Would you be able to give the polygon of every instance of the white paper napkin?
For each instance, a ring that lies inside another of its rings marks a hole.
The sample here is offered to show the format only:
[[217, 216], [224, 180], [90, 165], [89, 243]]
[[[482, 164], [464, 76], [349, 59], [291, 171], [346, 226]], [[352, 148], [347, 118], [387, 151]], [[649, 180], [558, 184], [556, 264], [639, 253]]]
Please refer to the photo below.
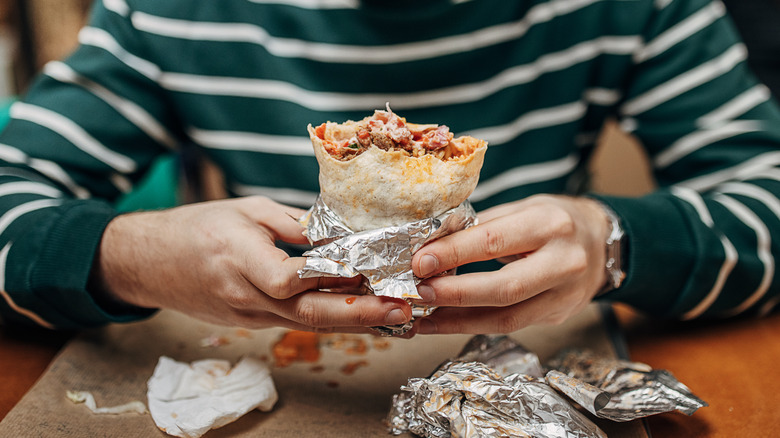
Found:
[[189, 438], [198, 438], [211, 429], [223, 426], [237, 419], [246, 413], [256, 408], [262, 411], [270, 411], [276, 402], [278, 397], [268, 366], [257, 358], [248, 356], [243, 358], [231, 369], [230, 361], [211, 359], [196, 361], [190, 364], [176, 361], [163, 355], [159, 360], [153, 375], [148, 382], [148, 402], [149, 410], [158, 428], [171, 435]]

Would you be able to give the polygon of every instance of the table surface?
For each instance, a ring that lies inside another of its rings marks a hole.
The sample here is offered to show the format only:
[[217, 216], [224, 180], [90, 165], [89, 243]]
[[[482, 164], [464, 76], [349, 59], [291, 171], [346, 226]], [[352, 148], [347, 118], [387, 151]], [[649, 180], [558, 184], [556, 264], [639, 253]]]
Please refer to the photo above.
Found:
[[[616, 314], [626, 339], [631, 359], [670, 371], [711, 406], [699, 410], [691, 417], [676, 413], [660, 414], [647, 419], [653, 438], [678, 437], [771, 437], [780, 436], [780, 410], [776, 408], [780, 389], [780, 377], [776, 371], [780, 358], [780, 313], [758, 319], [738, 319], [726, 321], [704, 321], [684, 322], [662, 321], [645, 318], [622, 306], [616, 306]], [[0, 328], [0, 405], [0, 420], [5, 416], [37, 380], [60, 349], [72, 337], [72, 333], [57, 333], [41, 330], [23, 331]]]

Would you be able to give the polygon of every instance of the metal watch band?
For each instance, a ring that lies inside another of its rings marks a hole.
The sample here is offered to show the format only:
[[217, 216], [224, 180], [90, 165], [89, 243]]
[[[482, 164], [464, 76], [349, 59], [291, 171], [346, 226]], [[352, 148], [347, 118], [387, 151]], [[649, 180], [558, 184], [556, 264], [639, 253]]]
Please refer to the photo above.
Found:
[[603, 288], [599, 291], [599, 295], [620, 287], [626, 275], [622, 268], [622, 257], [621, 244], [624, 234], [619, 218], [611, 208], [601, 203], [601, 205], [607, 216], [610, 227], [610, 232], [606, 240], [605, 251], [606, 249], [606, 260], [605, 269], [607, 276], [607, 280]]

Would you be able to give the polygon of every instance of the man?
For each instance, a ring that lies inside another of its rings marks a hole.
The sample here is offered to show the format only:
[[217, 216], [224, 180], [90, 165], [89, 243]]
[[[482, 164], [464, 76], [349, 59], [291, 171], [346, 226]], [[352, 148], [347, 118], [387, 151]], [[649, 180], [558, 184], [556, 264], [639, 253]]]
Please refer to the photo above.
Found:
[[[410, 121], [448, 124], [457, 134], [466, 132], [490, 142], [479, 185], [472, 196], [481, 224], [428, 245], [414, 256], [413, 269], [425, 281], [418, 287], [425, 302], [441, 308], [417, 324], [419, 333], [509, 332], [530, 324], [562, 322], [599, 294], [656, 315], [689, 318], [771, 310], [779, 302], [774, 263], [779, 222], [780, 110], [745, 67], [745, 52], [720, 3], [707, 0], [608, 1], [588, 0], [517, 1], [493, 0], [243, 0], [203, 1], [105, 0], [95, 4], [91, 24], [80, 33], [81, 48], [65, 62], [50, 63], [25, 100], [12, 108], [12, 122], [0, 138], [0, 158], [5, 159], [0, 188], [1, 308], [5, 322], [34, 322], [49, 327], [78, 327], [138, 319], [158, 308], [172, 308], [212, 322], [250, 327], [277, 325], [300, 329], [345, 330], [408, 321], [407, 303], [365, 295], [348, 304], [343, 295], [320, 290], [355, 286], [351, 280], [298, 279], [304, 259], [287, 256], [275, 242], [304, 243], [295, 220], [317, 195], [317, 169], [304, 126], [363, 117], [387, 103]], [[156, 158], [185, 144], [193, 144], [224, 170], [227, 191], [240, 198], [118, 216], [108, 202], [132, 188]], [[579, 196], [583, 171], [603, 121], [613, 116], [645, 146], [661, 189], [642, 198]], [[459, 265], [494, 260], [504, 265], [442, 278], [434, 275]], [[623, 252], [616, 265], [607, 265], [607, 250]]]

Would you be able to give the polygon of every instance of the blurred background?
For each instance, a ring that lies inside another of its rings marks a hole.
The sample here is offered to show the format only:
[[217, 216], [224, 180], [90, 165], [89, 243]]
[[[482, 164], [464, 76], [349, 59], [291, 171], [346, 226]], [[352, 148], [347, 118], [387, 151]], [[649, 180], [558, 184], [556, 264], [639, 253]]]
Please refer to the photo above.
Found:
[[87, 13], [91, 0], [0, 0], [0, 98], [6, 98], [23, 93], [33, 75], [49, 60], [61, 58], [74, 49], [77, 43], [77, 32], [85, 24]]

